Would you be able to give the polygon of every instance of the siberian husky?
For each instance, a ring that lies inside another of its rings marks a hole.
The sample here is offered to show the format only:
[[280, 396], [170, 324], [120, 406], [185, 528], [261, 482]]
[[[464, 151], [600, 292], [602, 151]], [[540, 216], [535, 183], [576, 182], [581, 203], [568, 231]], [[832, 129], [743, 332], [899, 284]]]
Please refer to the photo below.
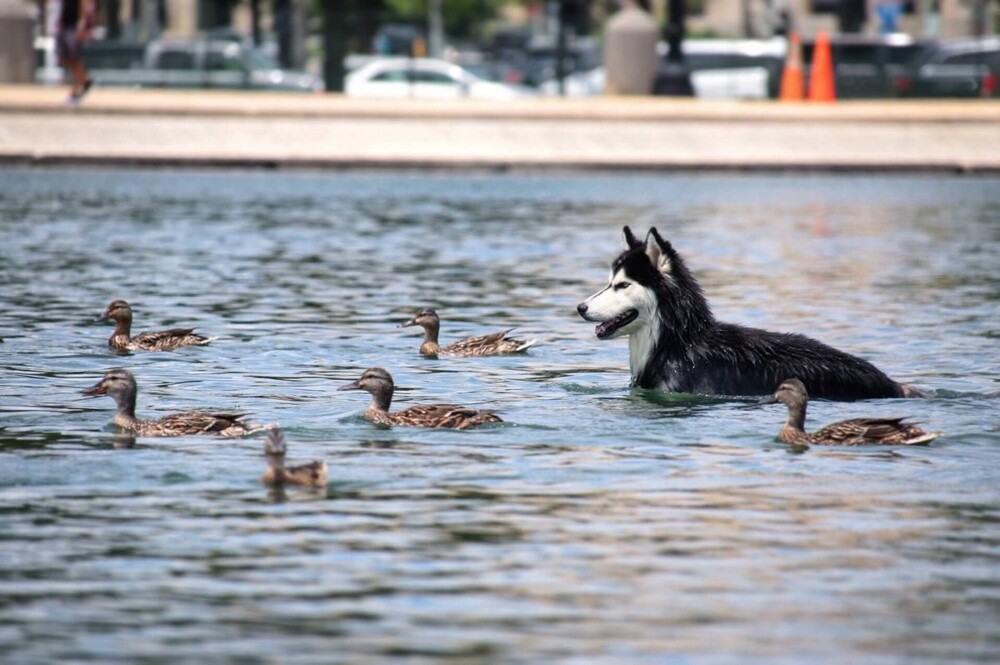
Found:
[[869, 362], [799, 334], [772, 332], [716, 321], [698, 283], [674, 248], [652, 227], [643, 242], [637, 239], [626, 225], [624, 232], [627, 247], [613, 263], [609, 284], [578, 305], [578, 312], [585, 320], [597, 322], [596, 335], [602, 341], [628, 335], [632, 386], [668, 391], [733, 396], [771, 394], [782, 381], [796, 377], [805, 384], [810, 396], [839, 400], [919, 396], [920, 392], [895, 382]]

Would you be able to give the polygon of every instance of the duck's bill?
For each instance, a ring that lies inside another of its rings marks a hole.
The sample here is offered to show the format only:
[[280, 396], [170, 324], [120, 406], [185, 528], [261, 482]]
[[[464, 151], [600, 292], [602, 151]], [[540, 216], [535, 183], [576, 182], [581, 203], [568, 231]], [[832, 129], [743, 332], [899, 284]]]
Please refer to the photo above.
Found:
[[765, 405], [778, 403], [778, 400], [772, 395], [770, 395], [760, 399], [757, 404], [761, 405]]
[[359, 382], [356, 380], [352, 382], [341, 386], [337, 388], [338, 391], [357, 390], [361, 389]]
[[415, 317], [399, 324], [398, 327], [401, 328], [412, 327], [410, 326], [416, 325], [416, 317]]
[[81, 392], [81, 394], [88, 397], [101, 395], [107, 392], [105, 388], [102, 383], [98, 383], [90, 388], [85, 390]]

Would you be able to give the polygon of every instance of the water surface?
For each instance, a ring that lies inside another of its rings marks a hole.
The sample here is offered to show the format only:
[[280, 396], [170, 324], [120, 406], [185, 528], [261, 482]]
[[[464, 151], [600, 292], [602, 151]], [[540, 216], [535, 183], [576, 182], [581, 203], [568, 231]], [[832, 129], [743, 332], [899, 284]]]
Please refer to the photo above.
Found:
[[[0, 172], [0, 618], [0, 660], [12, 663], [72, 661], [411, 662], [437, 661], [622, 663], [995, 662], [1000, 658], [1000, 400], [1000, 180], [987, 178], [776, 176], [299, 174], [98, 170], [4, 170]], [[812, 426], [859, 415], [911, 415], [945, 435], [928, 447], [790, 450], [774, 441], [783, 408], [629, 389], [625, 341], [599, 342], [575, 313], [576, 303], [603, 286], [625, 222], [641, 233], [654, 224], [688, 260], [720, 319], [810, 335], [868, 358], [895, 378], [930, 390], [930, 399], [811, 404]], [[331, 467], [325, 492], [264, 489], [262, 440], [117, 438], [110, 398], [84, 400], [78, 393], [116, 365], [138, 376], [140, 416], [198, 407], [246, 409], [257, 422], [281, 422], [294, 459], [325, 458]], [[375, 364], [388, 368], [397, 382], [396, 404], [447, 401], [497, 408], [508, 423], [467, 433], [375, 428], [360, 418], [367, 396], [334, 390]], [[429, 360], [418, 357], [419, 336], [395, 327], [420, 306], [435, 306], [443, 317], [442, 341], [512, 326], [540, 343], [523, 357]], [[136, 331], [189, 324], [220, 339], [210, 347], [116, 357], [105, 346], [111, 329], [94, 319], [117, 297], [134, 304]]]

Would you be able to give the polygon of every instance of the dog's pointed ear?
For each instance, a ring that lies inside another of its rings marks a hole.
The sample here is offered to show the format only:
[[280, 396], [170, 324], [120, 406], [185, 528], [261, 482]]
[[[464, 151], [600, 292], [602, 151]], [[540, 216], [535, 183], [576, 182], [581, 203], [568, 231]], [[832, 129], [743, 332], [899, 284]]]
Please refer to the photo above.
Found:
[[663, 274], [669, 274], [672, 269], [671, 258], [672, 248], [669, 242], [663, 239], [654, 226], [647, 234], [645, 245], [645, 251], [652, 264]]
[[633, 248], [639, 246], [642, 244], [636, 237], [632, 232], [630, 228], [626, 224], [623, 228], [624, 239], [627, 248]]

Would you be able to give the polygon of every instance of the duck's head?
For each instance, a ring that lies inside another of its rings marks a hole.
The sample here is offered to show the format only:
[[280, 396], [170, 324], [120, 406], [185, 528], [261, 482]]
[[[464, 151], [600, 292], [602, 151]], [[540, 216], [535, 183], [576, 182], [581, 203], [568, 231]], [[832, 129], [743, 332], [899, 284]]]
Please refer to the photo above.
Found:
[[92, 397], [106, 394], [110, 395], [120, 404], [130, 399], [134, 400], [136, 389], [136, 382], [134, 377], [128, 370], [117, 368], [108, 371], [99, 382], [90, 388], [82, 392], [83, 395]]
[[416, 312], [414, 316], [405, 322], [401, 323], [399, 327], [408, 327], [416, 325], [426, 328], [430, 327], [437, 328], [440, 324], [440, 320], [438, 315], [434, 309], [430, 308], [422, 308]]
[[798, 379], [787, 379], [780, 384], [772, 396], [761, 401], [764, 403], [775, 403], [780, 402], [790, 407], [796, 407], [804, 405], [808, 400], [808, 393], [804, 384]]
[[124, 321], [123, 320], [131, 321], [132, 317], [132, 311], [130, 306], [125, 300], [115, 300], [110, 303], [102, 316], [102, 320]]
[[284, 437], [280, 428], [275, 427], [270, 430], [264, 446], [264, 451], [267, 456], [276, 457], [283, 457], [287, 450]]
[[377, 395], [387, 393], [391, 395], [394, 388], [393, 378], [385, 369], [378, 367], [367, 369], [357, 380], [339, 387], [338, 391], [355, 390], [363, 390], [373, 395]]

